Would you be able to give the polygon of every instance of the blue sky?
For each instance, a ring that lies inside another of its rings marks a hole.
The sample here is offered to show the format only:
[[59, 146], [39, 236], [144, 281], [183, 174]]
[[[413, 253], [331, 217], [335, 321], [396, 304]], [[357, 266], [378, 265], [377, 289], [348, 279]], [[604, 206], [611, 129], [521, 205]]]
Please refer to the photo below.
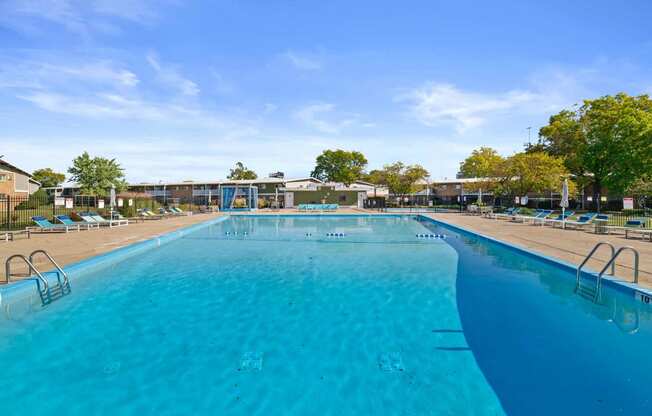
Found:
[[372, 169], [397, 160], [425, 165], [434, 179], [454, 176], [460, 161], [476, 146], [493, 146], [505, 155], [520, 150], [527, 139], [527, 127], [532, 125], [533, 137], [549, 115], [587, 98], [624, 91], [631, 94], [652, 93], [652, 32], [649, 28], [652, 3], [643, 1], [491, 1], [317, 1], [49, 0], [0, 0], [0, 152], [7, 160], [27, 170], [50, 166], [64, 172], [74, 156], [87, 149], [91, 154], [118, 158], [131, 181], [222, 179], [236, 161], [242, 161], [262, 175], [281, 169], [291, 176], [307, 176], [322, 149], [339, 148], [363, 151]]

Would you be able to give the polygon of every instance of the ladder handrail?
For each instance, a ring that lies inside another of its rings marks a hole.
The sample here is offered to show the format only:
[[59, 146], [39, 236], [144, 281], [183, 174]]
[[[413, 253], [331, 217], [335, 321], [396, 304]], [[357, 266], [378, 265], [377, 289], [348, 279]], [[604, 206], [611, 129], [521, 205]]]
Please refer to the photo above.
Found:
[[[581, 270], [592, 257], [594, 253], [598, 250], [599, 247], [606, 245], [610, 247], [611, 251], [611, 258], [615, 257], [616, 251], [615, 246], [609, 242], [605, 241], [597, 243], [585, 258], [581, 264], [577, 267], [576, 284], [578, 285], [580, 284]], [[610, 275], [615, 275], [615, 264], [612, 264], [609, 261], [608, 265], [611, 264], [611, 272]], [[606, 268], [602, 270], [606, 272]]]
[[48, 282], [44, 277], [28, 258], [21, 254], [14, 254], [7, 259], [5, 263], [6, 283], [10, 283], [9, 282], [11, 275], [11, 261], [16, 258], [20, 258], [28, 265], [29, 269], [30, 276], [32, 275], [32, 271], [35, 273], [38, 279], [37, 282], [37, 286], [39, 280], [43, 285], [45, 289], [41, 291], [39, 286], [39, 291], [43, 294], [48, 294]]
[[42, 249], [33, 251], [29, 256], [30, 263], [33, 263], [33, 259], [35, 255], [40, 254], [45, 255], [63, 277], [63, 285], [68, 287], [69, 283], [69, 279], [67, 273], [63, 269], [53, 258], [48, 252]]
[[609, 266], [611, 266], [613, 270], [615, 266], [615, 261], [620, 254], [624, 251], [632, 251], [634, 254], [634, 279], [633, 283], [638, 285], [639, 265], [639, 253], [634, 247], [630, 246], [624, 246], [619, 248], [602, 270], [600, 272], [597, 277], [597, 289], [599, 293], [601, 286], [602, 276]]

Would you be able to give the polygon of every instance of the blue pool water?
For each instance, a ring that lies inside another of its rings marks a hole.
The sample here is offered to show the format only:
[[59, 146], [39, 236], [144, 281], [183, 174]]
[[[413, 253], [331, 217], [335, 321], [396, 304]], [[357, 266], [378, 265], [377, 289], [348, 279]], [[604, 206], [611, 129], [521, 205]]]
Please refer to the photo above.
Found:
[[[0, 414], [15, 415], [182, 415], [450, 415], [651, 414], [652, 362], [648, 356], [652, 341], [651, 309], [635, 302], [632, 295], [605, 287], [602, 305], [595, 305], [573, 294], [574, 275], [565, 269], [473, 235], [411, 217], [262, 217], [240, 216], [193, 231], [172, 242], [115, 263], [73, 280], [73, 293], [33, 313], [9, 312], [0, 322]], [[446, 238], [417, 237], [442, 233]]]

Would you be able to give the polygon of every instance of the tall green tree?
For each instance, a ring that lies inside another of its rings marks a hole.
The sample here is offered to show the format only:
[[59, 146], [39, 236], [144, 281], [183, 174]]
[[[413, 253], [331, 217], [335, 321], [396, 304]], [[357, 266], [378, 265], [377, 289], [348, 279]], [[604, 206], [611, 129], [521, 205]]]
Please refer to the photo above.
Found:
[[390, 193], [398, 196], [402, 198], [418, 190], [418, 182], [426, 179], [429, 175], [428, 171], [420, 165], [406, 165], [400, 161], [383, 166], [383, 170], [376, 171], [377, 179], [379, 183], [387, 186]]
[[460, 175], [464, 178], [480, 178], [480, 180], [463, 185], [467, 191], [479, 191], [477, 190], [489, 191], [493, 190], [497, 181], [497, 177], [500, 176], [500, 170], [503, 166], [505, 160], [495, 149], [488, 147], [480, 147], [479, 149], [475, 149], [464, 161], [460, 163]]
[[539, 130], [539, 141], [530, 151], [542, 150], [552, 155], [564, 157], [566, 168], [578, 178], [580, 184], [592, 183], [594, 190], [593, 199], [600, 210], [600, 193], [603, 186], [615, 193], [622, 193], [640, 178], [652, 175], [652, 100], [646, 95], [634, 97], [621, 93], [614, 96], [606, 96], [591, 100], [585, 100], [582, 106], [575, 111], [565, 110], [551, 117], [548, 124]]
[[480, 147], [480, 148], [472, 151], [471, 155], [467, 157], [464, 161], [460, 163], [460, 174], [465, 178], [489, 178], [494, 176], [505, 159], [499, 155], [497, 151], [489, 147]]
[[316, 158], [316, 165], [314, 169], [311, 173], [311, 177], [326, 181], [339, 182], [349, 185], [362, 177], [365, 168], [368, 162], [362, 153], [355, 151], [347, 151], [346, 150], [326, 150]]
[[65, 181], [65, 174], [55, 172], [52, 168], [44, 168], [42, 169], [35, 170], [32, 174], [33, 179], [39, 182], [43, 188], [59, 186], [58, 185]]
[[92, 157], [86, 152], [85, 152], [73, 160], [73, 164], [68, 170], [70, 177], [69, 181], [77, 183], [80, 187], [81, 192], [86, 195], [105, 196], [109, 194], [111, 188], [115, 187], [118, 193], [126, 188], [127, 184], [124, 178], [124, 170], [115, 159], [109, 159], [102, 157]]
[[[497, 172], [499, 175], [493, 192], [501, 195], [518, 196], [523, 196], [529, 193], [543, 193], [551, 191], [560, 192], [564, 178], [568, 178], [570, 174], [564, 164], [564, 158], [553, 156], [545, 152], [523, 152], [514, 154], [504, 160]], [[569, 181], [569, 190], [572, 195], [575, 191], [575, 185], [573, 181]]]
[[249, 169], [241, 162], [237, 162], [234, 168], [230, 169], [230, 173], [226, 178], [233, 180], [250, 180], [257, 179], [258, 175], [254, 171]]

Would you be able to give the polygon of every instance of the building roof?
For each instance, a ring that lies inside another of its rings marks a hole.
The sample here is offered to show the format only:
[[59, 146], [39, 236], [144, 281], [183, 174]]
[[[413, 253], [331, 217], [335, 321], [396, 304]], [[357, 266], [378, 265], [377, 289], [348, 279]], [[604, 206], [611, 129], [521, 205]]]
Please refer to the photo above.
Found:
[[0, 159], [0, 167], [3, 167], [9, 170], [15, 171], [31, 178], [32, 176], [31, 174], [9, 163], [2, 159]]

